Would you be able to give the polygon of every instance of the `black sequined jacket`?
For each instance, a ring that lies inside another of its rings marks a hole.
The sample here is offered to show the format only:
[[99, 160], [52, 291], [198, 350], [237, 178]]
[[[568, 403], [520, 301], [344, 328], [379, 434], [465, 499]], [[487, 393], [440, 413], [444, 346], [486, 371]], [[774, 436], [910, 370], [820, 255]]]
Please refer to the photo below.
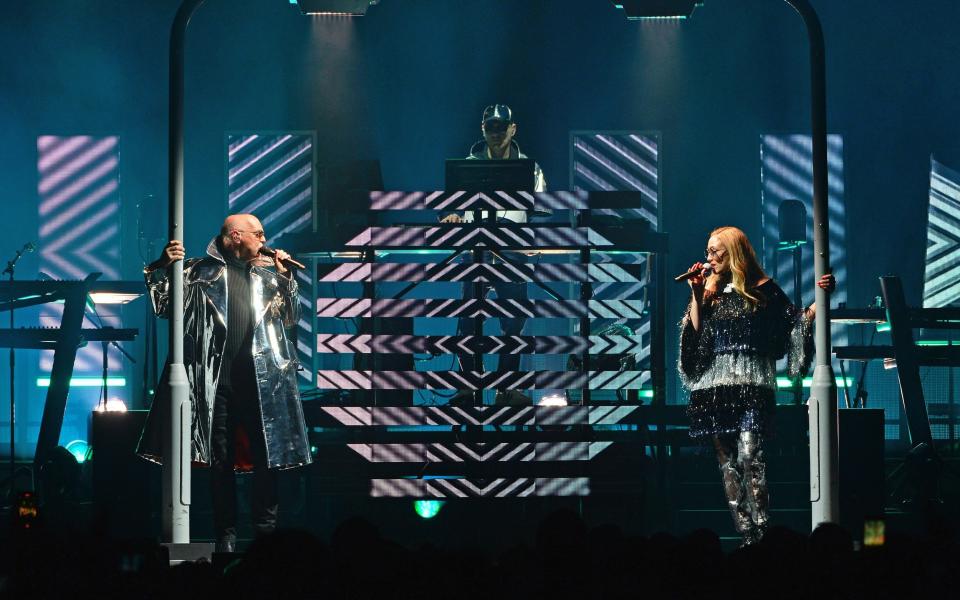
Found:
[[813, 356], [812, 320], [807, 317], [802, 309], [794, 306], [775, 282], [768, 280], [756, 288], [763, 300], [755, 309], [751, 308], [744, 298], [728, 287], [701, 308], [701, 326], [699, 331], [694, 330], [687, 313], [681, 323], [679, 371], [684, 386], [692, 392], [723, 386], [752, 386], [776, 389], [776, 362], [786, 354], [788, 358], [788, 373], [792, 376], [805, 374]]

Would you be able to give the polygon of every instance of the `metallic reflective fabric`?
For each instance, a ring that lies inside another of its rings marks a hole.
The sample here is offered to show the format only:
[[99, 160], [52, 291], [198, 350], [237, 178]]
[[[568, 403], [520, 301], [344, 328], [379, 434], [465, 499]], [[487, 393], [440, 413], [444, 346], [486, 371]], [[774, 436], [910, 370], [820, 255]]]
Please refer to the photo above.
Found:
[[738, 433], [745, 429], [760, 434], [767, 433], [772, 416], [776, 386], [776, 361], [787, 354], [790, 375], [802, 374], [809, 367], [813, 351], [812, 321], [806, 317], [803, 310], [792, 305], [777, 284], [770, 280], [757, 288], [764, 301], [754, 309], [737, 292], [727, 291], [716, 294], [702, 309], [700, 331], [694, 330], [686, 315], [681, 323], [679, 369], [682, 383], [691, 392], [688, 413], [691, 419], [690, 436], [697, 437]]
[[[251, 297], [255, 318], [252, 352], [257, 380], [268, 466], [272, 468], [286, 468], [309, 464], [311, 459], [297, 381], [297, 362], [295, 349], [284, 328], [296, 326], [299, 314], [296, 279], [282, 276], [267, 268], [252, 266], [251, 271]], [[184, 336], [184, 360], [190, 385], [191, 404], [193, 409], [192, 438], [192, 461], [209, 465], [211, 426], [214, 402], [226, 338], [227, 280], [224, 261], [213, 238], [207, 248], [207, 256], [188, 260], [184, 266]], [[150, 460], [160, 460], [160, 432], [169, 403], [163, 392], [167, 386], [159, 385], [137, 452]], [[163, 317], [168, 314], [169, 282], [164, 271], [154, 271], [146, 276], [149, 293], [156, 315]]]
[[769, 493], [766, 477], [766, 468], [760, 436], [752, 432], [744, 431], [734, 438], [726, 437], [715, 437], [714, 442], [727, 501], [736, 529], [744, 538], [745, 545], [758, 542], [763, 536], [769, 520]]
[[766, 465], [761, 443], [761, 438], [758, 434], [744, 430], [739, 436], [738, 445], [737, 459], [743, 478], [743, 486], [746, 491], [745, 495], [748, 502], [754, 525], [761, 528], [766, 527], [768, 520], [769, 492], [766, 477]]

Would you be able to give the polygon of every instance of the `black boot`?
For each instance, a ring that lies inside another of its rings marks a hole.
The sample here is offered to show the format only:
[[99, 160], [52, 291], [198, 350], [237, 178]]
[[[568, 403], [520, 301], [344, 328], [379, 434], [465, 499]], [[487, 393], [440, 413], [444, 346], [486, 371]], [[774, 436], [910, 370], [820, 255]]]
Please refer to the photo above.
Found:
[[758, 525], [754, 524], [750, 528], [744, 535], [744, 541], [741, 547], [757, 544], [762, 541], [766, 531], [766, 525]]

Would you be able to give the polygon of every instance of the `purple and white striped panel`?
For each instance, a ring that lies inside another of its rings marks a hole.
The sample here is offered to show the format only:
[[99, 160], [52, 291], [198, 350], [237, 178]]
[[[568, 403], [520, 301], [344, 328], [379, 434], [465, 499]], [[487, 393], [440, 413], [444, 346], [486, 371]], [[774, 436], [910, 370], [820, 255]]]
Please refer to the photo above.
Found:
[[372, 191], [370, 195], [370, 209], [375, 210], [429, 210], [452, 211], [489, 209], [494, 210], [564, 210], [589, 208], [588, 194], [582, 191], [578, 192], [561, 191], [540, 193], [500, 191], [489, 193], [479, 193], [459, 191], [414, 191], [410, 192], [396, 191]]
[[497, 478], [492, 480], [476, 481], [465, 478], [411, 479], [371, 479], [370, 495], [374, 497], [448, 498], [482, 498], [546, 496], [590, 496], [590, 479], [585, 477], [574, 478]]
[[[121, 272], [119, 138], [115, 136], [66, 136], [42, 135], [37, 138], [38, 199], [40, 272], [56, 279], [75, 280], [84, 278], [92, 272], [101, 272], [100, 280], [119, 280]], [[100, 374], [102, 366], [102, 349], [98, 343], [82, 349], [77, 354], [74, 372], [77, 376]], [[47, 304], [40, 309], [40, 325], [58, 327], [62, 314], [62, 304]], [[119, 311], [109, 305], [100, 305], [96, 309], [106, 325], [120, 327]], [[117, 350], [111, 347], [107, 356], [112, 374], [124, 366]], [[40, 368], [43, 373], [52, 369], [53, 352], [41, 352]], [[87, 319], [85, 327], [96, 326]]]

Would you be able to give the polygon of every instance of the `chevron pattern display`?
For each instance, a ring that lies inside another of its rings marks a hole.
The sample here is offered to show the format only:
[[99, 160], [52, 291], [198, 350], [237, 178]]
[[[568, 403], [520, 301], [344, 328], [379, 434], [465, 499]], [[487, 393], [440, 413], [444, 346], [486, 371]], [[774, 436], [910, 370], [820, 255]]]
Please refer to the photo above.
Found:
[[[39, 271], [56, 279], [82, 279], [94, 272], [99, 272], [101, 280], [121, 280], [120, 229], [120, 141], [118, 136], [65, 136], [43, 135], [37, 138]], [[89, 414], [98, 399], [96, 390], [91, 394], [72, 394], [66, 408], [61, 436], [66, 439], [86, 439]], [[74, 376], [101, 376], [102, 349], [100, 344], [91, 344], [77, 352]], [[62, 304], [44, 304], [40, 310], [40, 326], [59, 326], [63, 308]], [[119, 310], [109, 305], [99, 305], [96, 310], [106, 326], [120, 327]], [[110, 375], [123, 375], [127, 366], [119, 352], [112, 347], [107, 350]], [[53, 352], [42, 352], [39, 363], [40, 373], [49, 373], [53, 362]], [[113, 389], [110, 395], [129, 403], [129, 389]], [[84, 323], [84, 327], [97, 327], [99, 322], [91, 312]], [[25, 439], [35, 439], [37, 431], [24, 432]], [[36, 399], [42, 404], [42, 395]]]
[[425, 210], [448, 211], [481, 210], [520, 210], [533, 211], [578, 210], [591, 208], [587, 194], [580, 192], [540, 192], [536, 193], [520, 192], [471, 193], [460, 191], [448, 192], [444, 191], [422, 192], [392, 192], [371, 192], [371, 202], [370, 206], [372, 210]]
[[923, 307], [940, 307], [960, 305], [960, 172], [951, 169], [931, 158], [931, 166], [927, 234], [926, 268], [924, 278]]
[[[631, 243], [650, 245], [651, 198], [636, 194], [608, 195], [579, 191], [546, 193], [371, 192], [370, 208], [384, 213], [389, 225], [365, 227], [318, 264], [315, 350], [324, 366], [315, 372], [326, 422], [316, 433], [358, 427], [357, 434], [371, 442], [346, 444], [362, 460], [389, 465], [403, 473], [420, 472], [424, 465], [458, 464], [466, 475], [420, 479], [371, 479], [372, 496], [492, 497], [587, 494], [591, 486], [584, 467], [615, 443], [609, 439], [566, 441], [534, 438], [554, 428], [618, 427], [638, 407], [617, 394], [649, 388], [649, 370], [602, 370], [592, 361], [611, 356], [632, 356], [641, 366], [650, 349], [650, 267], [645, 254], [631, 249]], [[490, 225], [485, 223], [423, 225], [445, 211], [498, 210], [555, 211], [553, 221]], [[476, 335], [459, 329], [470, 319], [475, 329], [485, 320], [521, 320], [526, 330], [519, 335]], [[523, 390], [533, 401], [527, 406], [474, 406], [487, 390]], [[417, 367], [356, 367], [351, 361], [414, 355]], [[560, 477], [502, 476], [509, 465], [545, 464]], [[575, 403], [596, 391], [587, 404], [548, 408], [531, 405], [546, 394], [565, 395]], [[497, 368], [483, 364], [486, 357], [511, 355], [533, 363], [533, 368]], [[621, 227], [569, 226], [605, 213], [626, 219]], [[506, 441], [487, 442], [473, 435], [488, 428], [510, 432]], [[457, 392], [476, 394], [473, 401], [445, 402]], [[508, 290], [507, 285], [528, 285], [522, 297]], [[463, 427], [472, 432], [435, 440], [435, 434], [460, 432]], [[472, 476], [478, 464], [484, 464], [482, 480]], [[397, 332], [393, 327], [409, 327], [413, 321], [413, 333]], [[604, 333], [589, 335], [590, 328], [602, 325]], [[486, 288], [497, 297], [475, 297]], [[582, 214], [558, 215], [556, 211], [589, 211]], [[572, 365], [588, 360], [583, 372]]]
[[[432, 431], [453, 429], [465, 426], [481, 428], [527, 428], [596, 425], [616, 425], [637, 409], [631, 406], [609, 407], [458, 407], [436, 406], [432, 407], [324, 407], [324, 412], [337, 422], [347, 426], [398, 427], [402, 428], [427, 427]], [[611, 442], [531, 442], [509, 443], [458, 442], [441, 443], [390, 444], [386, 443], [348, 444], [350, 449], [365, 460], [374, 463], [410, 464], [414, 465], [452, 463], [568, 462], [583, 464], [593, 459], [609, 446]], [[588, 477], [527, 478], [522, 477], [485, 479], [427, 477], [415, 479], [375, 479], [371, 481], [371, 495], [375, 497], [505, 497], [579, 495], [590, 495], [590, 481]]]
[[587, 462], [590, 458], [590, 442], [571, 442], [543, 443], [521, 442], [519, 443], [486, 443], [420, 444], [416, 443], [394, 444], [351, 444], [350, 448], [371, 462], [378, 463], [435, 463], [442, 462], [465, 463], [495, 463], [518, 462], [537, 463], [565, 461]]
[[380, 248], [467, 248], [482, 247], [516, 249], [578, 249], [582, 247], [613, 248], [615, 244], [591, 228], [583, 227], [553, 227], [535, 228], [524, 226], [438, 225], [429, 227], [420, 226], [370, 227], [345, 243], [345, 249], [373, 247]]
[[587, 265], [566, 263], [512, 264], [502, 262], [497, 264], [429, 263], [351, 263], [338, 265], [318, 279], [322, 281], [338, 282], [391, 281], [423, 282], [427, 281], [480, 282], [538, 281], [545, 282], [604, 282], [641, 283], [640, 278], [617, 264], [591, 264]]
[[590, 493], [589, 478], [523, 478], [511, 479], [499, 478], [489, 482], [480, 482], [467, 479], [437, 479], [374, 479], [371, 483], [371, 495], [375, 497], [451, 498], [490, 497], [584, 496]]
[[[614, 192], [632, 191], [639, 195], [640, 205], [626, 210], [606, 207], [596, 213], [638, 218], [650, 223], [654, 229], [658, 228], [660, 216], [659, 193], [659, 133], [636, 131], [574, 131], [570, 137], [570, 187], [578, 193], [599, 191]], [[597, 299], [632, 298], [641, 297], [650, 284], [646, 277], [647, 255], [638, 253], [635, 272], [644, 274], [634, 280], [621, 278], [599, 281], [593, 288], [593, 297]], [[649, 314], [635, 319], [619, 319], [598, 321], [594, 330], [613, 325], [623, 325], [632, 329], [637, 337], [644, 341], [643, 348], [637, 355], [638, 360], [648, 360], [650, 356], [651, 331]]]
[[469, 355], [480, 354], [511, 354], [526, 353], [549, 354], [577, 354], [586, 352], [591, 355], [637, 353], [643, 349], [642, 340], [634, 336], [512, 336], [508, 337], [488, 336], [436, 336], [317, 334], [317, 353], [402, 354], [420, 353]]
[[[227, 177], [226, 186], [228, 213], [251, 213], [257, 215], [270, 238], [277, 238], [285, 234], [311, 230], [313, 225], [313, 203], [315, 191], [314, 154], [314, 133], [310, 132], [230, 133], [226, 136]], [[312, 385], [315, 380], [313, 373], [316, 368], [315, 353], [310, 342], [316, 323], [311, 307], [315, 296], [313, 268], [296, 273], [300, 289], [301, 319], [297, 329], [297, 344], [300, 362], [307, 367], [299, 371], [305, 385]]]
[[642, 317], [646, 303], [641, 300], [515, 300], [509, 299], [459, 300], [453, 299], [431, 300], [358, 299], [348, 298], [317, 298], [317, 317], [447, 317], [468, 318], [481, 317], [532, 318], [536, 317], [629, 319]]
[[613, 425], [618, 423], [636, 410], [636, 406], [619, 406], [511, 407], [469, 406], [462, 407], [442, 406], [414, 407], [359, 407], [325, 406], [322, 411], [343, 425], [396, 426], [471, 426], [475, 427], [559, 425]]
[[575, 388], [598, 389], [642, 389], [644, 371], [592, 371], [584, 373], [576, 371], [508, 371], [486, 372], [464, 371], [377, 371], [319, 370], [318, 375], [318, 387], [330, 389], [354, 390], [428, 390], [539, 389], [554, 390]]

